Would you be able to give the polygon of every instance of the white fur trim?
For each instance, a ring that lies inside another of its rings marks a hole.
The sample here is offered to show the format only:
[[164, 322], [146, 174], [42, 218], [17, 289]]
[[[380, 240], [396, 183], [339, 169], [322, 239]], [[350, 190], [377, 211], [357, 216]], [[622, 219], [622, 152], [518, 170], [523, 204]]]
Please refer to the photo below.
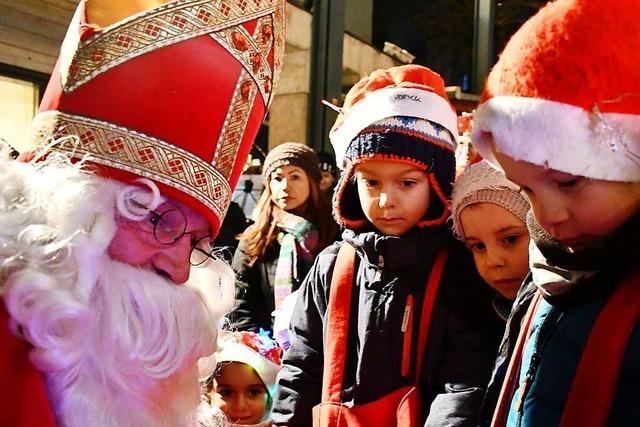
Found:
[[420, 89], [412, 88], [390, 87], [377, 90], [368, 94], [364, 99], [354, 105], [341, 125], [330, 134], [330, 139], [334, 149], [338, 166], [344, 167], [344, 155], [350, 142], [363, 130], [375, 122], [394, 116], [409, 116], [429, 120], [437, 123], [449, 130], [456, 141], [458, 137], [457, 122], [457, 115], [447, 100], [435, 93]]
[[258, 374], [268, 389], [275, 384], [276, 376], [280, 367], [256, 351], [241, 343], [233, 342], [219, 342], [220, 349], [215, 354], [216, 363], [225, 362], [239, 362], [244, 363], [252, 367]]
[[490, 149], [491, 141], [495, 142], [497, 150], [513, 158], [574, 175], [610, 181], [640, 182], [640, 115], [613, 113], [604, 114], [563, 103], [541, 99], [510, 96], [497, 96], [480, 105], [475, 114], [472, 135], [473, 143], [484, 158], [499, 167]]

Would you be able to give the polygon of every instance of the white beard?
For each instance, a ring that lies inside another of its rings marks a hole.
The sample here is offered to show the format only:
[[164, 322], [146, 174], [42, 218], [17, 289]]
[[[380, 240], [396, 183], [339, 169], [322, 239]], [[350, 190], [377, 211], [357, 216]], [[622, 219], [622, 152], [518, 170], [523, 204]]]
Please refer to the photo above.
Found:
[[47, 373], [47, 386], [61, 423], [66, 426], [191, 426], [199, 401], [198, 358], [211, 354], [215, 349], [217, 320], [206, 307], [200, 293], [190, 286], [178, 286], [151, 272], [106, 259], [100, 276], [91, 298], [91, 314], [76, 325], [82, 328], [83, 350], [78, 349], [77, 361], [60, 371]]
[[7, 164], [0, 160], [0, 178], [7, 178], [0, 187], [0, 289], [11, 317], [12, 327], [34, 346], [29, 359], [44, 373], [49, 396], [58, 424], [67, 427], [124, 427], [157, 426], [178, 427], [195, 425], [200, 392], [198, 378], [211, 373], [214, 362], [210, 359], [198, 368], [198, 360], [215, 352], [218, 321], [230, 307], [233, 299], [233, 272], [223, 261], [211, 261], [202, 268], [192, 268], [189, 283], [179, 286], [154, 273], [111, 260], [106, 256], [106, 248], [115, 230], [114, 201], [120, 185], [58, 166], [41, 167]]

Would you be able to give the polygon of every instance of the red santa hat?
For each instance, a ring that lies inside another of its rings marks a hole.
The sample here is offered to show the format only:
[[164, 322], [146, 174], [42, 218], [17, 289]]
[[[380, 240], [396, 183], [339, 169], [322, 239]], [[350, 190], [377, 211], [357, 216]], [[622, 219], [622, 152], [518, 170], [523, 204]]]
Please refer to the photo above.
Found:
[[176, 0], [156, 7], [150, 0], [147, 10], [100, 28], [88, 19], [86, 1], [80, 2], [63, 43], [59, 58], [32, 127], [34, 148], [53, 139], [75, 134], [76, 138], [65, 138], [54, 148], [80, 158], [86, 157], [101, 176], [129, 183], [141, 177], [152, 179], [165, 195], [192, 207], [210, 220], [215, 235], [230, 203], [231, 196], [260, 125], [272, 100], [284, 53], [284, 0], [219, 1], [215, 0]]
[[491, 151], [491, 144], [499, 151], [513, 158], [579, 176], [612, 181], [640, 182], [640, 79], [638, 53], [640, 49], [640, 9], [636, 0], [558, 0], [547, 5], [521, 27], [511, 39], [488, 77], [481, 103], [474, 117], [473, 143], [487, 160], [496, 163]]
[[[349, 90], [340, 114], [330, 132], [330, 139], [333, 146], [338, 167], [345, 168], [348, 161], [345, 156], [350, 144], [361, 132], [378, 122], [394, 117], [410, 117], [427, 120], [449, 131], [454, 142], [458, 135], [457, 124], [457, 116], [447, 97], [443, 80], [440, 75], [425, 67], [417, 65], [405, 65], [382, 70], [377, 70], [362, 79]], [[453, 142], [448, 139], [443, 144], [454, 146]], [[437, 135], [437, 139], [443, 139]]]

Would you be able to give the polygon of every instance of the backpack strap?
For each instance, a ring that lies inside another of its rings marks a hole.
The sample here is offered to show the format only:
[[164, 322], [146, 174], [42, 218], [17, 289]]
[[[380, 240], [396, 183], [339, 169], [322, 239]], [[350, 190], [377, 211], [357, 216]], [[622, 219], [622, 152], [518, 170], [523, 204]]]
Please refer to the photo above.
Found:
[[349, 325], [351, 297], [352, 293], [356, 251], [353, 246], [345, 242], [341, 246], [338, 253], [332, 276], [329, 299], [329, 303], [327, 307], [327, 320], [326, 337], [324, 347], [324, 355], [322, 397], [322, 402], [332, 402], [339, 403], [341, 399]]
[[599, 314], [593, 326], [582, 355], [563, 411], [559, 426], [564, 427], [580, 426], [585, 427], [606, 427], [611, 406], [615, 393], [623, 359], [628, 341], [640, 317], [640, 273], [637, 269], [614, 291]]
[[525, 346], [530, 335], [534, 317], [541, 300], [542, 300], [540, 291], [536, 291], [533, 296], [527, 311], [522, 321], [519, 334], [510, 360], [499, 396], [491, 424], [491, 427], [501, 427], [506, 426], [512, 399], [517, 385]]
[[[341, 402], [341, 397], [347, 345], [351, 303], [356, 253], [355, 248], [347, 243], [343, 243], [338, 253], [333, 273], [327, 310], [327, 328], [324, 352], [322, 402]], [[424, 357], [429, 333], [432, 314], [449, 250], [443, 250], [438, 253], [431, 270], [424, 295], [418, 342], [418, 354], [416, 358], [416, 371], [415, 381], [416, 385], [421, 377]]]
[[418, 343], [418, 354], [416, 360], [416, 369], [415, 384], [417, 386], [422, 374], [423, 362], [427, 344], [433, 312], [444, 269], [449, 253], [448, 249], [443, 249], [437, 255], [430, 273], [424, 295], [422, 309]]

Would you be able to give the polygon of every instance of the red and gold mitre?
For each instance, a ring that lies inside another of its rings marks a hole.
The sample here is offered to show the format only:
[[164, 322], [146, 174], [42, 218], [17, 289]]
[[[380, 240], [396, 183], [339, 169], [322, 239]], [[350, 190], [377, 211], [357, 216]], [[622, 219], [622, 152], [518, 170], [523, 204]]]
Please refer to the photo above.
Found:
[[193, 207], [208, 218], [217, 232], [252, 144], [272, 99], [284, 55], [284, 0], [180, 0], [172, 1], [144, 0], [157, 5], [111, 24], [99, 26], [90, 18], [107, 16], [90, 11], [95, 2], [88, 5], [83, 0], [79, 5], [62, 45], [61, 52], [33, 125], [34, 144], [40, 144], [72, 134], [78, 138], [63, 138], [55, 148], [78, 157], [86, 156], [102, 176], [129, 183], [141, 177], [152, 179], [165, 195]]

